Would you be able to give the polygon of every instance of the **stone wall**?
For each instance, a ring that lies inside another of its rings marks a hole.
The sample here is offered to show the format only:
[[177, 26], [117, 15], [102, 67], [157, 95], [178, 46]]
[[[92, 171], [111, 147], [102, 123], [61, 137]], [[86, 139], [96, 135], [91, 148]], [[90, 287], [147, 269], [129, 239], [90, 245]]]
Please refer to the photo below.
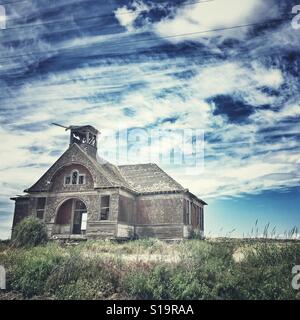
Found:
[[[58, 209], [63, 203], [69, 199], [75, 198], [84, 202], [87, 208], [88, 216], [87, 235], [89, 232], [89, 227], [95, 228], [95, 223], [100, 222], [100, 213], [101, 195], [110, 195], [110, 211], [108, 221], [116, 222], [118, 217], [119, 197], [118, 190], [113, 189], [109, 190], [105, 190], [89, 192], [58, 193], [51, 194], [47, 197], [46, 206], [46, 214], [45, 221], [50, 225], [55, 223], [56, 216]], [[93, 228], [93, 232], [95, 231]]]
[[[188, 199], [186, 195], [181, 193], [175, 194], [160, 194], [136, 196], [126, 191], [116, 188], [106, 188], [91, 191], [61, 192], [46, 192], [36, 193], [27, 198], [20, 198], [16, 200], [15, 214], [13, 223], [14, 227], [22, 218], [31, 214], [36, 216], [36, 206], [38, 197], [46, 197], [45, 218], [49, 235], [56, 233], [65, 234], [71, 229], [69, 225], [63, 230], [57, 230], [55, 221], [58, 208], [67, 200], [75, 198], [84, 202], [87, 208], [88, 216], [86, 235], [90, 239], [113, 238], [118, 237], [123, 238], [135, 236], [139, 238], [153, 237], [163, 239], [189, 238], [194, 228], [201, 230], [196, 217], [196, 212], [192, 205], [191, 216], [192, 225], [184, 224], [183, 215], [184, 217], [183, 203], [184, 199]], [[101, 195], [110, 195], [110, 210], [108, 220], [100, 220]], [[200, 203], [195, 203], [199, 206], [204, 206]]]
[[116, 237], [117, 229], [117, 224], [116, 222], [106, 221], [91, 221], [87, 223], [87, 229], [86, 234], [89, 239], [104, 239], [108, 238], [108, 239]]

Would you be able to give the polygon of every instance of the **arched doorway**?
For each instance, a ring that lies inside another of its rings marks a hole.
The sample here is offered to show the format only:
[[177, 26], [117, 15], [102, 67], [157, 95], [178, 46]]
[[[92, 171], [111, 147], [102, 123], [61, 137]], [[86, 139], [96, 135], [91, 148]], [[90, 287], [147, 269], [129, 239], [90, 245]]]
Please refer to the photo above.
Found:
[[58, 210], [56, 215], [55, 226], [55, 234], [84, 234], [86, 230], [87, 210], [86, 206], [82, 200], [74, 198], [72, 198], [63, 202], [60, 206]]

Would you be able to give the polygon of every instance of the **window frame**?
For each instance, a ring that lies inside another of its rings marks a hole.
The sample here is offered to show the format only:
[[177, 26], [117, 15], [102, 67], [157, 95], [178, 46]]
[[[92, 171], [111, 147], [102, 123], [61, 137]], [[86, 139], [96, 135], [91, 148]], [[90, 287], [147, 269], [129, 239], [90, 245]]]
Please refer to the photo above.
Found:
[[[37, 197], [36, 206], [36, 217], [40, 219], [40, 220], [44, 220], [45, 216], [46, 205], [47, 199], [46, 197]], [[39, 207], [39, 201], [40, 199], [44, 199], [43, 207]], [[41, 217], [40, 215], [39, 217], [39, 213], [42, 213]]]
[[[84, 174], [79, 174], [78, 177], [78, 185], [85, 185], [86, 183], [86, 175]], [[80, 181], [80, 177], [84, 178], [83, 179], [83, 183], [79, 183]]]
[[187, 224], [190, 225], [191, 225], [191, 210], [192, 202], [189, 200], [187, 200]]
[[[109, 194], [104, 194], [100, 196], [100, 208], [99, 217], [99, 221], [108, 221], [111, 213], [111, 195]], [[103, 197], [108, 197], [109, 201], [108, 199], [108, 207], [103, 207], [102, 204], [103, 203], [102, 198], [105, 198]], [[108, 209], [108, 213], [107, 214], [106, 219], [102, 219], [102, 210], [104, 209]]]
[[[78, 184], [79, 172], [79, 171], [75, 169], [76, 170], [72, 170], [71, 175], [71, 185], [77, 185]], [[73, 176], [76, 172], [76, 183], [73, 183]]]
[[[64, 186], [72, 186], [79, 185], [81, 186], [86, 184], [86, 174], [84, 173], [80, 173], [79, 170], [75, 169], [71, 171], [71, 173], [64, 176]], [[75, 172], [77, 173], [76, 184], [73, 184], [73, 173]], [[79, 181], [80, 181], [80, 177], [84, 178], [83, 179], [83, 183], [80, 184]], [[66, 182], [67, 179], [71, 179], [69, 181], [71, 182], [67, 183]]]

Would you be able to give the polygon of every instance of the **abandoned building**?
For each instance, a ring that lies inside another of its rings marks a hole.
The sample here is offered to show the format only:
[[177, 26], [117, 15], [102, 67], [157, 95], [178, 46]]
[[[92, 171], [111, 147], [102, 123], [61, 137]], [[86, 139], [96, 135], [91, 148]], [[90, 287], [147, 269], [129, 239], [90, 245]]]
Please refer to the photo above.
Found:
[[184, 188], [158, 166], [153, 163], [116, 166], [108, 162], [99, 160], [97, 153], [97, 144], [98, 132], [93, 126], [70, 126], [70, 146], [62, 155], [33, 186], [25, 190], [25, 195], [12, 198], [15, 202], [13, 228], [26, 216], [33, 215], [43, 220], [46, 224], [49, 237], [63, 239], [99, 239], [103, 238], [114, 239], [141, 238], [154, 237], [162, 239], [176, 239], [189, 238], [196, 229], [200, 235], [204, 235], [204, 207], [206, 203]]

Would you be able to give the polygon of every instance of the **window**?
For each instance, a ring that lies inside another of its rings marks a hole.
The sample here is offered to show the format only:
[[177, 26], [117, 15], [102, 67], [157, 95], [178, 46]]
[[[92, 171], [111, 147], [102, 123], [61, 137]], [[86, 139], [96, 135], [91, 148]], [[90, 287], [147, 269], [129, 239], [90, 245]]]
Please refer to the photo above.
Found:
[[46, 198], [44, 197], [42, 198], [38, 198], [37, 201], [37, 208], [36, 213], [37, 211], [37, 217], [40, 219], [44, 219], [45, 208], [46, 202]]
[[87, 139], [86, 137], [86, 133], [84, 132], [77, 131], [73, 131], [71, 137], [71, 143], [86, 143]]
[[65, 179], [65, 185], [70, 185], [71, 181], [71, 177], [70, 176], [66, 176]]
[[110, 196], [108, 195], [104, 196], [101, 196], [101, 201], [100, 216], [100, 220], [108, 220], [110, 208]]
[[200, 217], [199, 226], [200, 226], [200, 230], [203, 230], [204, 228], [204, 218], [203, 211], [203, 207], [200, 207], [199, 213]]
[[186, 216], [186, 222], [187, 224], [191, 224], [191, 211], [190, 213], [191, 209], [191, 202], [187, 200], [186, 205], [187, 203]]
[[86, 183], [85, 174], [79, 174], [78, 170], [73, 170], [75, 171], [72, 171], [71, 175], [65, 176], [65, 180], [64, 184], [67, 185], [82, 185]]
[[95, 147], [96, 145], [96, 135], [95, 135], [91, 133], [89, 133], [89, 138], [88, 143], [93, 146]]
[[86, 225], [87, 214], [87, 210], [85, 205], [82, 201], [78, 200], [75, 200], [74, 212], [73, 223], [73, 234], [80, 234], [84, 232], [86, 228], [86, 226], [83, 227], [85, 228], [82, 228], [83, 217], [84, 215], [85, 223]]
[[75, 185], [77, 184], [78, 178], [78, 171], [73, 171], [72, 174], [72, 184]]
[[190, 224], [190, 202], [188, 200], [184, 200], [184, 224]]
[[195, 205], [195, 214], [196, 222], [195, 220], [196, 226], [200, 227], [200, 207], [199, 207]]
[[85, 178], [84, 180], [85, 176], [83, 175], [79, 175], [78, 185], [79, 183], [80, 185], [84, 184], [84, 182]]

